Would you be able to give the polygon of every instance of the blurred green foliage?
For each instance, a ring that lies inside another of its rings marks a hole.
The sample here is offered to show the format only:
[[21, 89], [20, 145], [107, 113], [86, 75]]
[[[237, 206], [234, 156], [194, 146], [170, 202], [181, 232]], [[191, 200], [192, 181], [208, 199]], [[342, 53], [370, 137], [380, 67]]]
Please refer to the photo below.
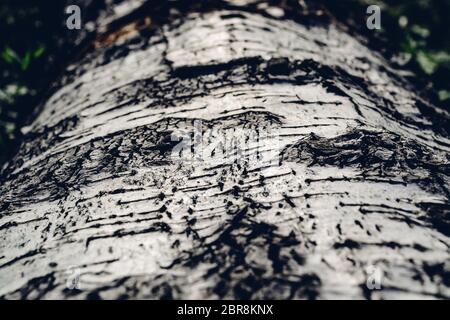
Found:
[[[429, 0], [407, 1], [397, 1], [391, 0], [386, 2], [386, 10], [393, 21], [398, 23], [398, 27], [394, 30], [396, 38], [399, 40], [399, 51], [404, 53], [407, 61], [417, 65], [423, 72], [432, 77], [437, 87], [444, 91], [450, 91], [450, 83], [448, 82], [450, 74], [450, 36], [447, 34], [450, 29], [450, 0]], [[441, 96], [445, 99], [445, 94]]]
[[[376, 31], [378, 37], [384, 41], [397, 56], [396, 61], [415, 71], [418, 75], [432, 83], [438, 99], [444, 108], [450, 111], [450, 37], [448, 33], [450, 29], [450, 0], [321, 0], [335, 13], [342, 19], [349, 21], [363, 31], [367, 17], [365, 9], [369, 5], [379, 5], [382, 10], [381, 23], [382, 29]], [[366, 33], [373, 32], [366, 29]]]
[[55, 59], [58, 41], [58, 33], [64, 20], [63, 1], [5, 0], [1, 0], [0, 5], [0, 164], [9, 158], [17, 147], [21, 134], [19, 130], [38, 102], [39, 93], [45, 90], [55, 71]]

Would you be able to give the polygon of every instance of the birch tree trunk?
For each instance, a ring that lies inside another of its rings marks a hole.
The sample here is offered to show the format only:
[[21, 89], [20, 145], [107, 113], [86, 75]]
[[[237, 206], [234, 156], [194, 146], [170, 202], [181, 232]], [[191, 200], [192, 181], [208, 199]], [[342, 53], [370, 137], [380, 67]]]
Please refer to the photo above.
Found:
[[449, 115], [416, 93], [407, 71], [396, 69], [379, 54], [336, 24], [289, 10], [289, 6], [272, 7], [258, 1], [205, 1], [203, 5], [187, 2], [183, 13], [178, 2], [174, 4], [166, 23], [151, 14], [157, 10], [142, 1], [131, 1], [113, 6], [99, 14], [94, 25], [105, 33], [80, 58], [69, 64], [63, 76], [57, 81], [33, 122], [25, 128], [26, 138], [16, 156], [3, 168], [0, 189], [0, 296], [7, 299], [164, 298], [315, 299], [352, 298], [450, 298]]

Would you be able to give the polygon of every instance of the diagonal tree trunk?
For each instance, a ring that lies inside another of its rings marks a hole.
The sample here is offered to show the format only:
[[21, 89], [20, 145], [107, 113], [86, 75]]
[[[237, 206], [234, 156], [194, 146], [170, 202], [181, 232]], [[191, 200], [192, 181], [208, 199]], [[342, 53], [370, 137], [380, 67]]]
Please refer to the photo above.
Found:
[[201, 5], [189, 2], [175, 2], [167, 22], [158, 21], [145, 1], [130, 1], [115, 11], [99, 14], [96, 23], [107, 30], [83, 56], [69, 65], [29, 127], [19, 153], [3, 168], [0, 192], [0, 297], [5, 298], [274, 298], [450, 298], [450, 235], [448, 114], [415, 93], [414, 86], [404, 78], [409, 73], [393, 68], [382, 56], [336, 25], [313, 15], [303, 16], [286, 6], [272, 7], [259, 1], [206, 1]]

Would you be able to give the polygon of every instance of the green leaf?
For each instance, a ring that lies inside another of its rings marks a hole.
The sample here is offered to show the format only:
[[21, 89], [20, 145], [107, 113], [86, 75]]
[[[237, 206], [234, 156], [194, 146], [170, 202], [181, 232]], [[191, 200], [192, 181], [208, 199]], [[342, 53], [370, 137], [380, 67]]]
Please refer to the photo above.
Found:
[[430, 32], [427, 28], [419, 26], [420, 25], [414, 25], [411, 27], [411, 31], [416, 34], [423, 38], [427, 38], [430, 34]]
[[15, 130], [16, 127], [14, 123], [10, 122], [6, 122], [5, 125], [5, 132], [9, 135], [13, 134]]
[[17, 87], [16, 92], [15, 94], [21, 96], [26, 95], [29, 91], [29, 89], [25, 86], [21, 85]]
[[33, 56], [34, 58], [38, 58], [42, 56], [44, 54], [46, 47], [45, 49], [45, 45], [42, 44], [34, 51]]
[[28, 68], [30, 64], [31, 60], [31, 54], [29, 50], [21, 61], [21, 67], [22, 71], [26, 71]]
[[417, 62], [425, 73], [429, 75], [433, 74], [436, 70], [438, 66], [438, 64], [429, 54], [424, 52], [425, 51], [419, 51], [416, 56], [416, 60]]
[[442, 64], [450, 64], [450, 54], [444, 51], [440, 51], [430, 54], [433, 60], [437, 63], [441, 65]]
[[403, 51], [407, 53], [413, 54], [417, 51], [418, 43], [413, 38], [408, 35], [407, 35], [401, 45]]
[[441, 90], [438, 92], [439, 98], [442, 101], [450, 99], [450, 91], [448, 90]]
[[8, 88], [4, 88], [6, 89], [0, 89], [0, 101], [4, 102], [8, 104], [13, 104], [14, 102], [14, 95], [10, 92]]
[[2, 52], [2, 58], [6, 63], [10, 64], [14, 61], [13, 60], [9, 55], [4, 52]]
[[13, 63], [13, 61], [19, 61], [19, 58], [15, 52], [9, 47], [5, 47], [2, 53], [2, 56], [3, 60], [9, 64]]

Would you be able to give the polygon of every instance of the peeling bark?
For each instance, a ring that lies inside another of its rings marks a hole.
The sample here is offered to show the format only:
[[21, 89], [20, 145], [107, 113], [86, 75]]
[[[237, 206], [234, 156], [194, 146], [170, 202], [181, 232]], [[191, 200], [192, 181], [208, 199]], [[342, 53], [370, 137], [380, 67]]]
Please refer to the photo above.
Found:
[[[241, 299], [346, 298], [450, 298], [450, 235], [448, 114], [415, 93], [413, 85], [406, 80], [407, 71], [395, 69], [379, 54], [333, 24], [305, 21], [291, 13], [266, 8], [257, 1], [248, 1], [240, 7], [239, 1], [211, 1], [157, 27], [103, 38], [100, 45], [69, 66], [29, 128], [19, 152], [2, 171], [0, 194], [0, 297], [5, 298], [237, 298]], [[223, 154], [224, 144], [207, 138], [201, 158], [173, 157], [181, 139], [196, 128], [206, 135], [209, 131], [227, 132], [232, 139], [250, 141], [245, 148]], [[374, 265], [382, 271], [382, 290], [367, 289], [367, 267]], [[99, 15], [98, 25], [110, 26], [132, 13], [125, 10], [123, 16]], [[143, 1], [131, 1], [139, 11], [150, 10]], [[80, 277], [75, 290], [67, 283], [74, 274]], [[258, 135], [257, 146], [249, 138]]]

